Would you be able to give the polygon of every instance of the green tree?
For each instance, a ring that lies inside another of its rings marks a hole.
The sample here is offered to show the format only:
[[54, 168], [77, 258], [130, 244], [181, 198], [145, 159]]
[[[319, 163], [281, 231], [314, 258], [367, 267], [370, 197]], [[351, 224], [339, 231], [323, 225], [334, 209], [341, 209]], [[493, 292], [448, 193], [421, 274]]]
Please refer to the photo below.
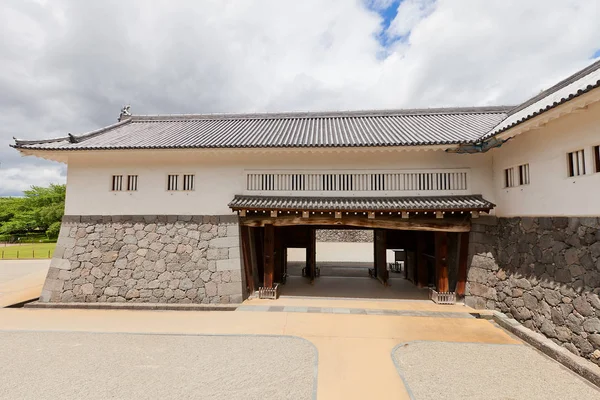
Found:
[[66, 189], [65, 185], [60, 185], [52, 184], [48, 187], [33, 186], [30, 190], [24, 191], [24, 198], [8, 198], [0, 199], [0, 234], [6, 234], [15, 235], [36, 232], [45, 233], [48, 237], [53, 238], [57, 237], [60, 226], [60, 222], [64, 213], [64, 208]]

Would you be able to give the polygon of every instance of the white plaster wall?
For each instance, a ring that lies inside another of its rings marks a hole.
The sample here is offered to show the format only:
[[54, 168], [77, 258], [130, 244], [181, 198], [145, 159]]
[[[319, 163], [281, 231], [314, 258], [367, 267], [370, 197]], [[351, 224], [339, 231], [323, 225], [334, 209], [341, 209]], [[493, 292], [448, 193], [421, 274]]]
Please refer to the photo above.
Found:
[[[542, 128], [524, 133], [515, 137], [500, 148], [490, 151], [493, 161], [495, 197], [497, 206], [495, 215], [502, 216], [600, 216], [600, 173], [594, 173], [592, 147], [600, 144], [600, 104], [596, 103], [585, 111], [568, 115], [553, 121]], [[504, 189], [504, 169], [526, 163], [530, 164], [530, 184]], [[584, 148], [587, 175], [568, 178], [567, 153]]]
[[[166, 214], [189, 215], [224, 215], [232, 213], [227, 206], [235, 194], [242, 194], [244, 190], [244, 170], [253, 169], [331, 169], [376, 170], [452, 168], [470, 168], [470, 193], [480, 194], [494, 203], [494, 195], [490, 154], [470, 155], [449, 154], [442, 151], [344, 151], [334, 152], [312, 151], [288, 151], [248, 152], [189, 150], [139, 151], [112, 151], [77, 153], [69, 153], [66, 215], [161, 215]], [[166, 192], [166, 176], [171, 173], [190, 173], [196, 175], [196, 190], [192, 192]], [[113, 174], [138, 174], [138, 192], [110, 192], [110, 181]]]

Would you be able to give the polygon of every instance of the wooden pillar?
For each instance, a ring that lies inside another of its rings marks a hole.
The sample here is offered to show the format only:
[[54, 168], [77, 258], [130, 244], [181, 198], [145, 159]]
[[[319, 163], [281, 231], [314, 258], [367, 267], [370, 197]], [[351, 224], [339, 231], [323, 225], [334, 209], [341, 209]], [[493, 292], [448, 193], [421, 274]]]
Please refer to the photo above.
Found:
[[308, 273], [307, 275], [310, 279], [312, 283], [316, 277], [316, 231], [314, 228], [310, 228], [307, 230], [308, 236], [306, 251], [306, 265]]
[[389, 273], [387, 269], [386, 256], [386, 231], [382, 229], [376, 229], [374, 233], [374, 268], [376, 276], [380, 282], [386, 285], [389, 277]]
[[447, 258], [448, 253], [447, 232], [435, 232], [435, 260], [436, 272], [437, 292], [445, 292], [449, 291], [448, 269], [448, 265]]
[[272, 288], [274, 281], [275, 259], [275, 249], [274, 226], [272, 225], [265, 225], [264, 250], [264, 280], [263, 285], [267, 288]]
[[468, 258], [469, 240], [470, 232], [464, 232], [460, 234], [459, 257], [458, 272], [456, 290], [457, 295], [464, 296], [466, 291], [467, 271]]
[[428, 286], [429, 282], [428, 269], [427, 261], [425, 256], [427, 235], [424, 231], [417, 231], [416, 234], [416, 254], [417, 274], [416, 282], [417, 286], [421, 288]]
[[253, 267], [252, 252], [251, 234], [250, 232], [252, 228], [245, 226], [240, 227], [241, 232], [241, 236], [242, 258], [244, 265], [244, 269], [246, 284], [246, 289], [249, 294], [255, 292], [254, 279], [254, 275], [253, 271], [256, 269], [254, 265]]
[[284, 240], [283, 235], [285, 235], [284, 231], [280, 228], [276, 227], [274, 229], [274, 246], [275, 250], [274, 273], [274, 281], [279, 283], [282, 281], [283, 273], [283, 253]]

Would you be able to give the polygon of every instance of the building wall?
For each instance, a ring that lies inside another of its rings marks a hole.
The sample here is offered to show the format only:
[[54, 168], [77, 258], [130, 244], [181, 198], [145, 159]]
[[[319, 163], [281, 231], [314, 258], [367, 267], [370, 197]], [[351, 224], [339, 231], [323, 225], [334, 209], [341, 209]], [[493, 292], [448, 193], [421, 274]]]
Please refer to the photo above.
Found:
[[[495, 199], [497, 206], [495, 211], [496, 215], [505, 217], [516, 216], [600, 216], [600, 173], [594, 173], [592, 147], [600, 144], [600, 103], [596, 103], [583, 112], [567, 115], [551, 122], [542, 128], [516, 136], [500, 148], [490, 151], [493, 160]], [[530, 185], [504, 188], [504, 169], [529, 162], [530, 168]], [[585, 149], [586, 176], [568, 177], [567, 160], [567, 152]]]
[[540, 332], [574, 353], [600, 364], [600, 217], [541, 217], [505, 218], [483, 217], [473, 222], [470, 238], [469, 258], [470, 262], [467, 282], [466, 305], [480, 309], [486, 308], [498, 310], [517, 320], [530, 329]]
[[[160, 151], [143, 151], [99, 152], [86, 154], [73, 152], [69, 154], [68, 183], [66, 205], [66, 215], [226, 215], [231, 213], [227, 205], [235, 195], [244, 193], [244, 170], [253, 169], [286, 170], [337, 169], [369, 170], [395, 169], [470, 168], [471, 176], [470, 193], [482, 195], [493, 202], [491, 155], [463, 155], [449, 154], [442, 151], [349, 151], [329, 152], [319, 151], [244, 152], [188, 150], [173, 151], [165, 150]], [[171, 173], [191, 173], [196, 175], [196, 190], [191, 192], [166, 192], [166, 176]], [[138, 192], [110, 192], [110, 179], [113, 174], [138, 174]]]
[[245, 292], [239, 252], [239, 229], [236, 216], [166, 216], [162, 215], [128, 216], [71, 216], [64, 217], [55, 253], [40, 298], [40, 302], [135, 302], [158, 303], [240, 303]]

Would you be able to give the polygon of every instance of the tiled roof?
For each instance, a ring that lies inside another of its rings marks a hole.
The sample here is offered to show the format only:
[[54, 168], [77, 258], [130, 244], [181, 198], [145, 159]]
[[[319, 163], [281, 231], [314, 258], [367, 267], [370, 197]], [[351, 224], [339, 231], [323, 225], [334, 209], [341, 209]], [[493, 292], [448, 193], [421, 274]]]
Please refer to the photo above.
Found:
[[548, 89], [537, 95], [511, 110], [506, 118], [483, 137], [485, 138], [490, 137], [528, 120], [572, 99], [600, 86], [600, 60], [565, 79]]
[[493, 208], [494, 204], [484, 199], [481, 195], [413, 197], [294, 197], [272, 196], [256, 196], [236, 195], [228, 206], [234, 210], [257, 210], [300, 211], [355, 211], [359, 212], [370, 211], [394, 212], [407, 211], [488, 211]]
[[132, 116], [116, 124], [78, 136], [69, 135], [61, 138], [42, 140], [16, 140], [14, 147], [21, 149], [44, 150], [87, 150], [187, 148], [278, 148], [406, 146], [474, 144], [502, 132], [600, 86], [600, 60], [520, 105], [516, 107], [486, 107], [330, 112], [251, 114], [216, 114]]
[[40, 141], [16, 141], [16, 147], [28, 149], [78, 150], [177, 148], [234, 148], [339, 147], [400, 146], [468, 143], [482, 136], [503, 119], [510, 107], [481, 107], [477, 108], [461, 108], [359, 112], [264, 114], [185, 115], [177, 116], [134, 116], [112, 126], [83, 135]]

